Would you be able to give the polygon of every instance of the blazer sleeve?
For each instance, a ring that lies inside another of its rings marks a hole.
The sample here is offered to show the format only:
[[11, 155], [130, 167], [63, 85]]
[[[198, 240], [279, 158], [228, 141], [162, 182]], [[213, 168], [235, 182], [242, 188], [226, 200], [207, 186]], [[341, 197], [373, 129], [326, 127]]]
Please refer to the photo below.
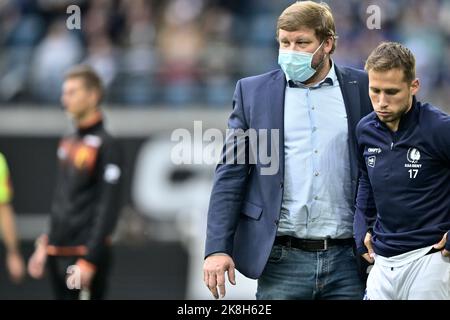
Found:
[[233, 249], [233, 238], [239, 219], [240, 211], [247, 183], [249, 171], [251, 166], [248, 160], [248, 139], [245, 138], [245, 134], [249, 127], [245, 116], [242, 89], [242, 82], [238, 81], [233, 97], [233, 110], [228, 120], [228, 128], [220, 163], [216, 166], [214, 181], [210, 199], [207, 220], [207, 226], [205, 250], [205, 257], [214, 253], [219, 252], [225, 253], [231, 256]]

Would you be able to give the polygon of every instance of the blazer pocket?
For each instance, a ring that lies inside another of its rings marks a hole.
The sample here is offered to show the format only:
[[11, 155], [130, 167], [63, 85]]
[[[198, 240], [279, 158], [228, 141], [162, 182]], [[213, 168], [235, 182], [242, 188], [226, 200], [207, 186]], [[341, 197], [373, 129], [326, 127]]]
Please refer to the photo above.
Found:
[[260, 219], [263, 209], [262, 211], [262, 208], [247, 201], [244, 201], [242, 207], [242, 211], [241, 209], [242, 214], [253, 219], [258, 220]]

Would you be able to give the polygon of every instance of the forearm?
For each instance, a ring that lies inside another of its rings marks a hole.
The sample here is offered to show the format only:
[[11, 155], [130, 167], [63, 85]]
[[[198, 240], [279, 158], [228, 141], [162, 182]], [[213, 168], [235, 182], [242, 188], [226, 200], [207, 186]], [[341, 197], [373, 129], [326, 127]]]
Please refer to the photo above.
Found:
[[11, 204], [2, 204], [0, 207], [0, 225], [2, 229], [2, 233], [4, 241], [5, 246], [8, 252], [8, 253], [19, 252], [19, 247], [13, 210]]
[[106, 140], [100, 150], [99, 161], [97, 165], [99, 169], [97, 173], [99, 181], [96, 192], [97, 196], [92, 202], [93, 210], [92, 224], [86, 244], [88, 248], [88, 254], [85, 256], [86, 260], [92, 264], [97, 264], [103, 253], [109, 245], [109, 241], [117, 223], [120, 210], [121, 201], [120, 200], [122, 181], [122, 153], [118, 144], [113, 140]]
[[108, 240], [111, 236], [117, 223], [119, 214], [119, 186], [117, 185], [105, 184], [102, 189], [103, 191], [96, 207], [95, 218], [91, 233], [87, 242], [88, 250], [89, 252], [85, 258], [91, 263], [96, 264], [106, 246], [108, 246]]
[[364, 243], [365, 236], [368, 231], [373, 228], [376, 218], [376, 213], [377, 213], [372, 189], [367, 175], [363, 170], [361, 177], [360, 176], [356, 204], [356, 209], [354, 219], [354, 234], [356, 242], [357, 247], [357, 251], [361, 254], [367, 252]]
[[242, 164], [238, 165], [228, 164], [222, 164], [217, 167], [209, 204], [207, 219], [207, 228], [205, 248], [205, 256], [220, 252], [231, 255], [233, 250], [233, 237], [238, 224], [242, 202], [244, 198], [248, 177], [249, 165]]

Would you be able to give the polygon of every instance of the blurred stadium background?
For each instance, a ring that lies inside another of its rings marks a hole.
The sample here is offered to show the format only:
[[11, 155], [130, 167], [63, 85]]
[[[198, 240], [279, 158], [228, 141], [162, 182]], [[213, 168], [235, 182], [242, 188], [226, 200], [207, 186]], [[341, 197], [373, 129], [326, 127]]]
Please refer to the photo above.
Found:
[[[202, 120], [203, 129], [212, 128], [225, 129], [235, 83], [239, 78], [265, 72], [277, 67], [276, 19], [283, 9], [294, 1], [232, 0], [0, 0], [0, 148], [9, 162], [15, 194], [14, 201], [24, 257], [29, 258], [35, 237], [46, 230], [49, 209], [55, 181], [56, 147], [60, 136], [71, 127], [61, 109], [59, 99], [63, 73], [74, 64], [85, 63], [92, 65], [100, 74], [107, 87], [107, 94], [104, 104], [107, 126], [119, 140], [126, 155], [125, 185], [122, 196], [122, 214], [115, 236], [115, 264], [108, 297], [112, 299], [188, 299], [209, 298], [209, 293], [201, 281], [205, 219], [214, 166], [202, 165], [176, 166], [170, 162], [170, 135], [174, 129], [183, 128], [193, 131], [193, 120]], [[362, 68], [369, 53], [381, 40], [400, 41], [412, 50], [417, 60], [417, 73], [423, 85], [419, 97], [450, 111], [450, 0], [411, 0], [389, 1], [329, 0], [335, 19], [339, 38], [334, 60], [339, 64]], [[0, 275], [0, 299], [51, 299], [48, 282], [28, 279], [20, 285], [13, 285], [7, 278], [1, 250]], [[73, 3], [81, 8], [81, 30], [67, 30], [66, 25], [66, 8]], [[366, 25], [368, 6], [374, 4], [381, 8], [381, 29], [369, 30]], [[253, 282], [249, 281], [230, 297], [252, 299]]]

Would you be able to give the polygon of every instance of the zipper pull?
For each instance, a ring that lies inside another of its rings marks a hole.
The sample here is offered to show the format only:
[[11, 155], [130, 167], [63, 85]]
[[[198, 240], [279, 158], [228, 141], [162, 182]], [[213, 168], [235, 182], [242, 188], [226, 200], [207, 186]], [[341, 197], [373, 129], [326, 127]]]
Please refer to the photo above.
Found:
[[395, 142], [391, 142], [391, 151], [393, 149], [394, 143]]

